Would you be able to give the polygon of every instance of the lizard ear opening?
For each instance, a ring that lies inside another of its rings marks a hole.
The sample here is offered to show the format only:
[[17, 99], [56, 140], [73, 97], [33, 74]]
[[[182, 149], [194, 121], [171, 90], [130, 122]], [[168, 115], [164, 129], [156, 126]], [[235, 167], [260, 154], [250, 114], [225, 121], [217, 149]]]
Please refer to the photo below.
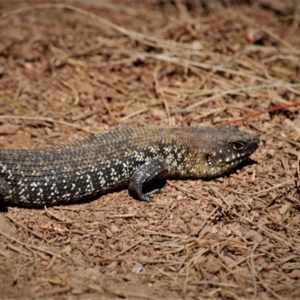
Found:
[[211, 156], [208, 154], [206, 154], [205, 157], [207, 164], [207, 165], [211, 167], [212, 165]]

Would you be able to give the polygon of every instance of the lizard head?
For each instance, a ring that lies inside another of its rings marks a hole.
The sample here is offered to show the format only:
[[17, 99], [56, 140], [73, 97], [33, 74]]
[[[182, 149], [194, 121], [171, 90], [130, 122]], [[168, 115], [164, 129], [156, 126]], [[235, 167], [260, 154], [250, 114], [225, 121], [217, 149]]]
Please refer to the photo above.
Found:
[[254, 135], [240, 130], [233, 126], [221, 126], [216, 128], [210, 127], [194, 127], [189, 129], [188, 140], [182, 140], [182, 143], [186, 143], [188, 150], [183, 163], [184, 167], [179, 170], [174, 171], [174, 174], [181, 176], [187, 176], [210, 179], [224, 175], [233, 169], [252, 154], [259, 146], [260, 142], [258, 138]]
[[211, 178], [224, 175], [229, 171], [233, 169], [244, 160], [247, 158], [259, 147], [260, 141], [255, 135], [242, 131], [233, 126], [221, 126], [212, 129], [211, 134], [209, 138], [207, 138], [207, 144], [204, 148], [205, 167], [204, 170], [207, 178]]

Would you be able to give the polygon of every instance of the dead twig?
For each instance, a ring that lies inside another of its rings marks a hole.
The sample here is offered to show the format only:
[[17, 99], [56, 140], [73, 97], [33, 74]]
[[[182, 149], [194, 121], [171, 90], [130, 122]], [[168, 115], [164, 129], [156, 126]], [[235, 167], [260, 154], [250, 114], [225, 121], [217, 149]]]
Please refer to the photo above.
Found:
[[180, 113], [186, 114], [192, 112], [195, 108], [213, 100], [220, 98], [227, 95], [235, 95], [244, 92], [258, 90], [265, 89], [278, 88], [282, 88], [286, 89], [292, 87], [300, 87], [300, 84], [279, 83], [275, 83], [273, 84], [269, 84], [250, 86], [244, 87], [230, 90], [226, 91], [220, 93], [207, 98], [188, 106], [184, 109], [176, 110], [171, 111], [171, 114]]
[[108, 113], [111, 118], [111, 121], [112, 119], [114, 125], [118, 125], [119, 123], [119, 122], [115, 117], [111, 110], [107, 101], [105, 98], [101, 97], [102, 102]]
[[60, 80], [61, 83], [72, 91], [74, 98], [74, 104], [75, 106], [78, 105], [80, 98], [79, 100], [79, 95], [77, 91], [74, 87], [74, 86], [69, 83], [68, 82], [64, 80]]
[[3, 14], [0, 18], [0, 20], [8, 17], [14, 15], [28, 12], [29, 11], [39, 9], [54, 9], [59, 8], [68, 9], [84, 15], [90, 19], [96, 20], [102, 28], [105, 26], [142, 43], [153, 46], [153, 47], [162, 48], [162, 47], [188, 49], [192, 50], [193, 46], [189, 44], [175, 42], [170, 40], [167, 40], [139, 33], [125, 28], [117, 25], [105, 19], [85, 10], [70, 4], [52, 3], [54, 4], [42, 4], [30, 6], [23, 7]]
[[1, 116], [0, 115], [0, 119], [16, 119], [25, 120], [36, 121], [47, 122], [53, 124], [53, 125], [58, 124], [70, 127], [75, 129], [78, 130], [91, 134], [94, 133], [90, 131], [85, 129], [81, 126], [73, 124], [70, 123], [65, 121], [55, 120], [51, 118], [45, 117], [24, 116], [5, 115]]
[[37, 233], [34, 231], [28, 228], [26, 228], [28, 227], [24, 225], [17, 221], [9, 215], [8, 214], [5, 216], [18, 226], [22, 228], [26, 231], [29, 232], [39, 238], [43, 240], [44, 240], [44, 237], [38, 233]]
[[[266, 189], [251, 193], [248, 193], [240, 192], [230, 189], [224, 187], [220, 185], [219, 187], [230, 192], [237, 194], [248, 196], [252, 196], [260, 194], [269, 192], [273, 190], [286, 185], [299, 179], [297, 178], [292, 178], [294, 179], [290, 179], [280, 184], [276, 185], [273, 186], [273, 187]], [[209, 185], [213, 185], [218, 186], [212, 183]]]
[[129, 246], [122, 251], [118, 253], [117, 253], [110, 258], [111, 259], [113, 259], [125, 253], [136, 246], [149, 238], [150, 237], [145, 237], [141, 239], [135, 243]]
[[65, 261], [65, 258], [64, 258], [60, 255], [51, 251], [37, 247], [36, 246], [25, 243], [22, 242], [6, 234], [1, 231], [0, 230], [0, 234], [7, 238], [8, 239], [13, 241], [17, 243], [26, 247], [28, 247], [35, 250], [43, 252], [51, 256], [56, 256], [58, 258], [63, 259], [61, 260]]

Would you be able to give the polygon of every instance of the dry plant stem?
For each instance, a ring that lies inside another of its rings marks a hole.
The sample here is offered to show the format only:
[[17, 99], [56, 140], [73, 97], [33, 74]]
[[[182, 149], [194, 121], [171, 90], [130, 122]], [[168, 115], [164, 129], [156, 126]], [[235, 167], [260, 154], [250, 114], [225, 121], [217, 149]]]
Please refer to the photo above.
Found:
[[74, 96], [74, 105], [78, 105], [79, 101], [79, 95], [76, 89], [69, 83], [67, 81], [61, 80], [61, 83], [65, 86], [71, 90]]
[[300, 180], [300, 152], [299, 152], [297, 160], [297, 172], [298, 180]]
[[115, 291], [114, 294], [122, 298], [127, 299], [134, 299], [132, 298], [139, 299], [150, 299], [154, 300], [158, 299], [154, 296], [151, 296], [147, 294], [139, 293], [126, 292], [121, 290], [122, 291]]
[[[76, 11], [89, 17], [96, 20], [102, 24], [134, 39], [146, 44], [150, 42], [152, 46], [161, 48], [162, 46], [169, 47], [177, 47], [192, 50], [192, 45], [184, 44], [177, 43], [172, 41], [166, 41], [162, 39], [151, 37], [132, 31], [126, 29], [108, 21], [96, 15], [84, 10], [74, 6], [66, 4], [46, 4], [42, 5], [37, 5], [33, 7], [27, 7], [3, 14], [1, 18], [4, 18], [10, 15], [21, 13], [34, 9], [60, 8], [67, 8], [71, 10]], [[180, 64], [185, 67], [188, 66], [194, 66], [210, 70], [217, 70], [229, 73], [230, 74], [241, 75], [241, 73], [233, 70], [207, 64], [195, 62], [188, 60], [167, 57], [166, 55], [155, 55], [157, 56], [150, 55], [159, 59], [160, 59], [169, 61]], [[247, 74], [243, 74], [244, 76], [248, 76]]]
[[259, 242], [255, 244], [251, 252], [250, 263], [251, 268], [251, 272], [253, 276], [253, 281], [255, 285], [255, 298], [257, 295], [257, 283], [255, 279], [259, 277], [255, 268], [254, 257], [255, 251], [259, 245], [260, 244]]
[[227, 109], [226, 107], [224, 107], [220, 108], [214, 109], [206, 113], [204, 113], [201, 115], [197, 116], [192, 120], [197, 121], [198, 121], [198, 120], [206, 118], [210, 116], [211, 115], [217, 115], [221, 113]]
[[58, 295], [69, 291], [73, 288], [71, 286], [68, 286], [64, 287], [52, 288], [51, 290], [45, 291], [38, 293], [35, 295], [37, 298], [41, 298], [47, 296], [51, 296]]
[[264, 283], [264, 282], [258, 274], [255, 268], [254, 257], [254, 253], [256, 249], [259, 245], [261, 243], [257, 243], [253, 248], [252, 250], [251, 263], [255, 277], [258, 279], [259, 283], [263, 286], [265, 290], [272, 294], [276, 299], [282, 300], [285, 298], [283, 298], [276, 293], [271, 289], [269, 288], [267, 284]]
[[211, 191], [212, 189], [216, 195], [221, 199], [222, 199], [222, 201], [226, 204], [229, 209], [230, 207], [230, 205], [222, 195], [213, 187], [211, 187]]
[[[300, 50], [294, 47], [284, 40], [270, 30], [265, 27], [262, 27], [261, 30], [263, 31], [274, 38], [276, 40], [280, 42], [285, 46], [291, 50], [298, 54], [300, 54]], [[243, 20], [247, 22], [253, 26], [255, 26], [257, 25], [255, 21], [252, 20], [248, 17], [243, 14], [239, 13], [241, 12], [238, 13], [232, 10], [229, 10], [228, 13], [243, 19]]]
[[210, 281], [199, 281], [198, 280], [197, 285], [211, 285], [216, 286], [227, 287], [238, 288], [238, 285], [224, 282]]
[[18, 119], [25, 120], [38, 121], [47, 122], [53, 124], [58, 124], [70, 127], [75, 129], [78, 130], [91, 134], [94, 133], [90, 131], [85, 129], [80, 126], [63, 121], [57, 120], [51, 119], [53, 118], [41, 117], [21, 116], [7, 115], [3, 115], [5, 116], [0, 116], [0, 119]]
[[[74, 277], [72, 279], [67, 281], [66, 283], [73, 288], [77, 288], [79, 284], [80, 284], [85, 287], [93, 291], [95, 291], [101, 294], [101, 297], [103, 294], [103, 292], [104, 290], [110, 293], [114, 294], [114, 293], [110, 291], [105, 287], [88, 284], [84, 281], [79, 280]], [[108, 298], [103, 298], [105, 300]], [[102, 299], [102, 296], [101, 298], [99, 299]]]
[[150, 55], [152, 54], [144, 54], [151, 58], [153, 58], [164, 61], [173, 63], [179, 65], [183, 67], [187, 67], [188, 66], [190, 70], [192, 66], [201, 69], [214, 72], [218, 71], [234, 75], [238, 75], [244, 77], [251, 78], [260, 81], [269, 82], [269, 81], [261, 77], [254, 76], [250, 74], [243, 72], [234, 70], [220, 66], [208, 64], [209, 63], [203, 63], [175, 57], [171, 57], [168, 55], [164, 53], [165, 54]]
[[213, 186], [221, 187], [223, 189], [233, 193], [242, 195], [251, 196], [257, 195], [259, 194], [268, 192], [280, 187], [284, 186], [290, 183], [298, 180], [298, 178], [292, 178], [294, 179], [290, 179], [280, 184], [279, 184], [267, 189], [258, 191], [253, 193], [248, 193], [240, 192], [230, 189], [224, 187], [220, 185], [220, 186], [217, 185], [212, 183], [209, 185], [215, 185]]
[[272, 230], [268, 230], [262, 226], [261, 226], [256, 223], [251, 221], [239, 214], [235, 212], [232, 213], [241, 219], [244, 220], [254, 226], [258, 228], [264, 232], [267, 236], [272, 238], [282, 243], [282, 244], [286, 244], [289, 247], [297, 251], [298, 253], [300, 250], [300, 248], [295, 247], [288, 242], [285, 238], [278, 236], [279, 235], [270, 231]]
[[47, 214], [55, 219], [60, 222], [66, 222], [65, 218], [62, 218], [54, 214], [50, 211], [48, 210], [46, 206], [44, 206], [44, 209]]
[[114, 66], [118, 65], [125, 64], [133, 63], [137, 61], [137, 58], [133, 57], [135, 58], [128, 58], [115, 60], [101, 63], [93, 64], [87, 64], [87, 67], [92, 68], [101, 68]]
[[50, 262], [45, 268], [45, 270], [50, 270], [54, 264], [56, 260], [56, 258], [57, 257], [53, 256], [50, 261]]
[[128, 15], [137, 16], [138, 12], [134, 9], [125, 5], [123, 5], [116, 3], [110, 3], [105, 1], [99, 0], [101, 1], [87, 0], [79, 0], [76, 2], [87, 4], [91, 4], [97, 7], [99, 7], [111, 10], [115, 12], [120, 12], [128, 14]]
[[28, 228], [26, 228], [28, 227], [24, 225], [17, 221], [8, 214], [5, 216], [18, 226], [22, 228], [26, 231], [31, 233], [37, 237], [44, 240], [43, 236]]
[[279, 241], [283, 244], [285, 244], [296, 251], [300, 254], [300, 247], [295, 247], [291, 244], [290, 244], [286, 238], [276, 232], [275, 232], [260, 225], [259, 226], [257, 225], [258, 228], [265, 232], [268, 236], [273, 238]]
[[[235, 268], [239, 265], [251, 258], [254, 257], [256, 258], [261, 257], [265, 255], [264, 253], [259, 253], [261, 254], [251, 254], [239, 260], [239, 261], [228, 266], [231, 269]], [[232, 273], [235, 271], [231, 271]]]
[[145, 237], [141, 239], [135, 243], [126, 248], [122, 251], [111, 257], [111, 259], [113, 259], [125, 253], [131, 249], [138, 245], [149, 238], [150, 237]]
[[168, 118], [168, 122], [169, 126], [175, 125], [173, 121], [172, 122], [173, 118], [171, 116], [168, 102], [165, 98], [163, 101], [165, 110], [166, 110], [167, 118]]
[[264, 283], [260, 276], [257, 276], [257, 278], [259, 282], [265, 289], [267, 291], [272, 294], [275, 298], [280, 300], [284, 300], [287, 298], [282, 298], [281, 296], [276, 293]]
[[[16, 108], [20, 110], [25, 114], [29, 116], [33, 117], [32, 113], [31, 112], [26, 110], [20, 106], [18, 102], [14, 100], [17, 100], [19, 96], [18, 93], [20, 92], [17, 92], [14, 98], [15, 99], [12, 99], [3, 94], [2, 90], [1, 92], [0, 90], [0, 97], [1, 97], [11, 105]], [[21, 90], [20, 91], [21, 93]]]
[[190, 267], [197, 262], [197, 260], [205, 254], [211, 251], [208, 249], [200, 249], [186, 264], [185, 270], [186, 268], [186, 274], [185, 279], [183, 285], [183, 292], [185, 295], [187, 291], [187, 287], [190, 275]]
[[152, 46], [160, 48], [165, 47], [177, 48], [184, 49], [188, 49], [192, 50], [193, 49], [192, 45], [179, 43], [173, 41], [167, 40], [162, 39], [143, 34], [130, 30], [126, 29], [111, 22], [94, 14], [75, 6], [67, 4], [39, 4], [41, 5], [29, 6], [21, 8], [2, 14], [0, 20], [8, 17], [12, 15], [23, 13], [33, 10], [38, 9], [45, 9], [62, 8], [72, 10], [84, 15], [89, 18], [97, 21], [101, 26], [105, 26], [114, 30], [131, 38], [147, 45], [151, 44]]
[[76, 122], [81, 120], [85, 120], [99, 113], [100, 111], [100, 109], [94, 109], [94, 110], [81, 115], [72, 117], [72, 121]]
[[114, 116], [110, 108], [108, 103], [105, 98], [101, 97], [103, 104], [112, 120], [113, 124], [118, 125], [119, 123], [118, 121]]
[[[174, 188], [179, 191], [180, 191], [184, 193], [188, 196], [195, 200], [200, 200], [200, 198], [198, 194], [192, 193], [190, 192], [186, 189], [177, 185], [178, 184], [171, 183], [171, 182], [169, 179], [167, 182], [169, 186], [173, 187]], [[209, 198], [202, 195], [201, 194], [201, 199], [206, 199], [204, 200], [210, 201], [210, 199]]]
[[253, 289], [254, 299], [257, 299], [257, 282], [256, 280], [254, 267], [251, 263], [251, 257], [250, 260], [248, 260], [246, 261], [248, 268], [250, 271], [252, 279], [253, 285]]
[[144, 216], [137, 215], [136, 213], [131, 213], [133, 214], [124, 214], [112, 215], [109, 217], [113, 219], [116, 218], [143, 218]]
[[13, 100], [14, 103], [17, 103], [22, 90], [22, 83], [20, 80], [17, 91]]
[[267, 34], [271, 36], [276, 40], [280, 41], [284, 46], [294, 51], [297, 51], [298, 54], [300, 54], [300, 51], [296, 48], [291, 45], [287, 42], [281, 38], [273, 32], [267, 28], [266, 27], [262, 27], [262, 30], [267, 33]]
[[190, 261], [186, 266], [185, 281], [184, 279], [183, 286], [183, 294], [186, 295], [188, 282], [189, 278], [190, 270]]
[[164, 89], [160, 88], [159, 84], [158, 75], [160, 67], [159, 67], [154, 70], [153, 78], [154, 86], [154, 87], [157, 98], [161, 97], [160, 96], [161, 93], [162, 95], [163, 101], [165, 110], [168, 118], [168, 122], [169, 126], [172, 126], [172, 122], [171, 119], [169, 106], [165, 96]]
[[18, 247], [8, 244], [6, 247], [16, 252], [21, 253], [27, 256], [31, 256], [31, 254], [23, 250], [18, 248]]
[[134, 117], [139, 114], [141, 114], [147, 111], [149, 109], [147, 108], [143, 108], [141, 109], [136, 111], [123, 117], [120, 119], [120, 123], [122, 123]]
[[204, 221], [200, 228], [199, 228], [197, 233], [195, 235], [199, 237], [200, 237], [201, 232], [206, 225], [209, 219], [211, 219], [215, 214], [218, 210], [220, 208], [216, 207], [207, 217]]
[[220, 93], [207, 98], [193, 104], [183, 109], [179, 110], [175, 110], [171, 111], [171, 114], [179, 113], [183, 113], [184, 114], [192, 112], [195, 108], [213, 100], [220, 98], [227, 95], [235, 95], [239, 93], [244, 92], [258, 90], [264, 89], [279, 88], [287, 88], [285, 89], [292, 87], [300, 87], [300, 84], [291, 84], [285, 83], [287, 84], [279, 83], [275, 83], [273, 84], [269, 84], [250, 86], [244, 87], [230, 90], [226, 91]]
[[300, 102], [296, 102], [288, 105], [282, 105], [274, 107], [266, 111], [260, 111], [252, 113], [249, 114], [241, 118], [237, 119], [233, 119], [229, 121], [218, 123], [220, 125], [227, 125], [236, 123], [248, 120], [248, 119], [255, 118], [263, 114], [268, 113], [272, 113], [286, 109], [291, 107], [295, 107], [300, 106]]
[[42, 249], [33, 245], [28, 244], [21, 242], [16, 239], [13, 238], [6, 234], [1, 231], [0, 230], [0, 234], [7, 238], [8, 239], [13, 241], [19, 244], [29, 248], [32, 249], [43, 252], [51, 256], [56, 256], [56, 257], [61, 259], [64, 261], [66, 260], [60, 255], [56, 253], [49, 251], [45, 249]]
[[162, 232], [158, 232], [145, 229], [143, 229], [143, 233], [144, 232], [147, 234], [154, 235], [158, 235], [167, 237], [176, 238], [186, 239], [191, 238], [187, 235], [179, 234], [174, 234]]

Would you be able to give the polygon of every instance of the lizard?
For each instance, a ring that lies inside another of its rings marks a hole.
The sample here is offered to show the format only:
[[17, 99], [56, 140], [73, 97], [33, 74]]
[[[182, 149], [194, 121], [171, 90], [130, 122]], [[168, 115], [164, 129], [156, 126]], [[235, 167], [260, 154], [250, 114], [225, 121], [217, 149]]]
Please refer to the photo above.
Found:
[[122, 126], [112, 131], [83, 138], [76, 141], [33, 150], [21, 149], [0, 149], [0, 204], [5, 206], [38, 207], [72, 203], [82, 199], [91, 198], [113, 190], [127, 187], [129, 191], [134, 192], [138, 199], [148, 202], [152, 202], [152, 194], [161, 191], [157, 189], [148, 192], [144, 191], [145, 184], [155, 179], [176, 178], [193, 178], [210, 179], [225, 175], [247, 158], [258, 148], [260, 141], [257, 136], [240, 130], [233, 126], [226, 125], [217, 127], [149, 127], [133, 128], [129, 126]]

